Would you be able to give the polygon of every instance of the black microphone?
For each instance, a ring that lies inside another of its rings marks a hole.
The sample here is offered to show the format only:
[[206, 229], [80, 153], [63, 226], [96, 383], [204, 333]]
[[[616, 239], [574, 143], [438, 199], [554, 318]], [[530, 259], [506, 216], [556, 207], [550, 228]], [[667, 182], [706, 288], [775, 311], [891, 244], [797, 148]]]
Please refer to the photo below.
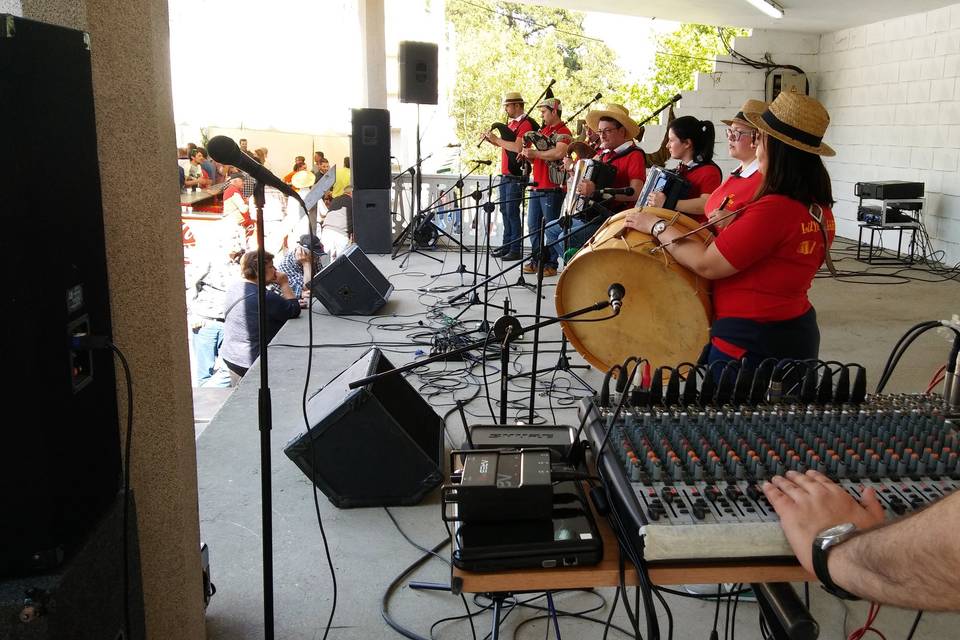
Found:
[[604, 188], [597, 191], [602, 194], [611, 195], [624, 195], [631, 196], [635, 194], [635, 190], [631, 187], [625, 187], [621, 188]]
[[613, 309], [615, 313], [619, 313], [622, 305], [622, 300], [625, 294], [625, 289], [621, 283], [612, 283], [608, 289], [609, 304]]
[[285, 183], [266, 168], [255, 160], [243, 153], [232, 139], [226, 136], [216, 136], [208, 141], [207, 148], [211, 157], [219, 163], [234, 166], [244, 171], [257, 180], [280, 191], [289, 196], [299, 198], [298, 194], [292, 186]]
[[489, 160], [472, 160], [472, 162], [477, 164], [480, 165], [491, 165], [493, 161]]

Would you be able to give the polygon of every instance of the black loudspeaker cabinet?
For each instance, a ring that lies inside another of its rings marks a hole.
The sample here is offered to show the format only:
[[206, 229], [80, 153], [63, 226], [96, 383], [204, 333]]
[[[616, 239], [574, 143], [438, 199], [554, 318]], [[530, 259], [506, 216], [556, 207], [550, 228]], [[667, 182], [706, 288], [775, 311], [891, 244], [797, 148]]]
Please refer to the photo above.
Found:
[[373, 348], [308, 400], [307, 416], [311, 429], [293, 439], [285, 448], [285, 453], [316, 486], [339, 508], [414, 505], [442, 482], [441, 441], [443, 421], [402, 375], [391, 375], [352, 391], [347, 385], [355, 380], [394, 368], [378, 349]]
[[[0, 154], [0, 252], [7, 264], [8, 276], [1, 288], [0, 347], [2, 354], [3, 426], [0, 430], [0, 511], [5, 522], [0, 528], [0, 577], [35, 573], [53, 568], [69, 555], [107, 509], [120, 486], [120, 453], [114, 363], [110, 350], [73, 351], [67, 337], [81, 333], [112, 336], [90, 55], [85, 33], [5, 15], [0, 19], [0, 124], [5, 153]], [[51, 179], [50, 166], [58, 167]]]
[[372, 315], [386, 303], [395, 287], [383, 276], [364, 254], [356, 244], [350, 246], [330, 264], [322, 269], [311, 281], [311, 292], [332, 315]]
[[369, 189], [389, 189], [391, 180], [390, 169], [390, 118], [389, 111], [382, 109], [352, 109], [351, 161], [351, 177], [354, 190]]
[[434, 43], [409, 41], [402, 41], [399, 45], [399, 95], [401, 103], [411, 103], [437, 105], [438, 101], [438, 45]]
[[104, 516], [94, 526], [75, 554], [53, 572], [29, 577], [23, 577], [0, 581], [0, 638], [7, 640], [141, 640], [146, 638], [135, 504], [131, 493], [127, 532], [127, 584], [126, 595], [129, 614], [129, 636], [126, 632], [124, 607], [123, 556], [123, 494], [119, 491]]
[[365, 189], [353, 191], [353, 225], [356, 243], [366, 254], [387, 254], [392, 252], [392, 217], [390, 209], [390, 189]]

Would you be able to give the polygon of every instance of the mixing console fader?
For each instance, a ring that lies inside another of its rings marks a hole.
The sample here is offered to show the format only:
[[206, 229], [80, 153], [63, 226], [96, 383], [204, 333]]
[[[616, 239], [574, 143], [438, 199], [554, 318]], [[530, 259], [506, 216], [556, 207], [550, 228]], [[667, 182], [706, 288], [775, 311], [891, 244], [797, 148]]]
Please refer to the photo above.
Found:
[[858, 405], [777, 405], [750, 407], [646, 407], [624, 410], [614, 423], [613, 411], [586, 400], [580, 410], [588, 412], [587, 432], [596, 452], [609, 434], [601, 462], [611, 500], [647, 561], [793, 557], [775, 514], [759, 487], [763, 481], [791, 470], [817, 469], [832, 478], [858, 499], [865, 487], [875, 487], [889, 517], [896, 517], [930, 503], [960, 487], [957, 426], [942, 413], [942, 402], [935, 396], [893, 395], [873, 397]]

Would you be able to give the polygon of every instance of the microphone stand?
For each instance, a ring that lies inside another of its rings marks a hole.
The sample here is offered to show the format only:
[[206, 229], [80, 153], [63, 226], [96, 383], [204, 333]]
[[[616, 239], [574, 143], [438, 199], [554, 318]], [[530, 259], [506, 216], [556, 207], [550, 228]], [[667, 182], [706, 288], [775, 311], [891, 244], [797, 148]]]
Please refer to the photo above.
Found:
[[[545, 247], [545, 234], [546, 222], [545, 218], [541, 217], [538, 232], [538, 238], [541, 255], [538, 261], [538, 267], [536, 291], [535, 318], [535, 325], [540, 323], [541, 316], [543, 279], [545, 264], [543, 251], [550, 248]], [[539, 328], [535, 328], [534, 332], [533, 349], [531, 370], [529, 415], [528, 422], [532, 425], [534, 421], [537, 367], [539, 344]]]
[[273, 552], [272, 521], [272, 479], [270, 447], [270, 435], [272, 428], [272, 417], [271, 398], [269, 386], [266, 297], [265, 235], [264, 224], [265, 184], [257, 179], [253, 192], [257, 216], [256, 232], [258, 245], [257, 275], [258, 327], [259, 332], [258, 341], [260, 364], [260, 386], [258, 396], [258, 414], [260, 439], [262, 547], [265, 639], [271, 640], [274, 636]]
[[[509, 309], [505, 300], [505, 312], [494, 325], [492, 331], [496, 340], [501, 343], [501, 364], [502, 368], [501, 377], [500, 419], [502, 424], [506, 424], [507, 399], [506, 394], [506, 367], [509, 363], [508, 345], [528, 331], [533, 331], [595, 311], [601, 310], [610, 306], [609, 300], [603, 300], [594, 304], [557, 317], [547, 319], [523, 328], [517, 318], [509, 315]], [[419, 367], [448, 358], [452, 355], [462, 354], [477, 349], [482, 349], [490, 343], [489, 336], [459, 348], [416, 361], [385, 371], [352, 381], [347, 385], [351, 389], [356, 389], [390, 376], [401, 374]], [[605, 319], [613, 319], [617, 312]]]
[[[258, 416], [260, 436], [260, 459], [263, 572], [263, 586], [265, 639], [274, 640], [273, 550], [271, 445], [272, 417], [271, 394], [269, 384], [269, 363], [267, 333], [265, 235], [264, 213], [265, 195], [265, 184], [257, 179], [253, 193], [257, 216], [256, 233], [259, 250], [257, 264], [258, 338], [260, 372], [260, 386], [258, 396]], [[296, 195], [301, 207], [306, 208], [301, 198]]]
[[[468, 270], [465, 265], [463, 259], [463, 253], [470, 250], [463, 245], [463, 225], [462, 214], [463, 208], [459, 206], [463, 200], [463, 194], [464, 180], [472, 174], [481, 165], [474, 160], [475, 165], [466, 176], [461, 174], [458, 180], [455, 184], [454, 188], [459, 190], [459, 195], [455, 197], [455, 207], [452, 211], [461, 216], [459, 227], [459, 239], [457, 243], [459, 247], [459, 257], [460, 261], [456, 270], [435, 274], [431, 277], [438, 277], [446, 275], [457, 274], [461, 275], [461, 286], [464, 286], [463, 279], [463, 275], [468, 273], [474, 275], [474, 285], [476, 282], [476, 258], [473, 272]], [[430, 209], [444, 198], [442, 197], [454, 189], [451, 189], [430, 205]]]

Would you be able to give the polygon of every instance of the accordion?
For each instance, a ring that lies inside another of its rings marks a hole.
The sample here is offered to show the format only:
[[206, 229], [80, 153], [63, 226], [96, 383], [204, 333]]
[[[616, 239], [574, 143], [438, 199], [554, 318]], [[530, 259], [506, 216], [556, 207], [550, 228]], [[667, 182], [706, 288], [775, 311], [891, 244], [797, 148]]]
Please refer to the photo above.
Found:
[[690, 186], [689, 181], [682, 177], [678, 173], [658, 167], [654, 167], [649, 171], [644, 188], [637, 202], [637, 206], [645, 206], [649, 195], [655, 192], [662, 192], [667, 196], [662, 208], [675, 210], [678, 201], [685, 198]]
[[573, 167], [573, 173], [567, 185], [567, 191], [561, 211], [561, 215], [568, 217], [578, 217], [587, 221], [599, 213], [588, 203], [588, 198], [577, 193], [580, 183], [586, 180], [593, 182], [598, 190], [611, 186], [616, 175], [616, 168], [610, 164], [591, 159], [585, 159], [576, 161]]

